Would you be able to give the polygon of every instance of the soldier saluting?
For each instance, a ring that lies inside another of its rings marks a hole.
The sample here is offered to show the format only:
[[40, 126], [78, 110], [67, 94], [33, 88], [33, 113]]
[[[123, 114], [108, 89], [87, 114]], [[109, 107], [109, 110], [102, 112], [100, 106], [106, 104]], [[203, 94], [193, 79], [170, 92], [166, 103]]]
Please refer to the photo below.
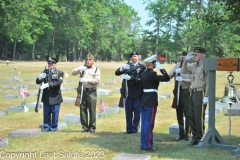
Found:
[[60, 88], [63, 81], [64, 72], [60, 71], [62, 70], [57, 70], [56, 65], [56, 63], [59, 61], [55, 58], [49, 57], [47, 60], [48, 65], [48, 69], [43, 70], [36, 80], [36, 84], [40, 84], [40, 83], [44, 82], [40, 87], [41, 90], [43, 90], [42, 103], [43, 101], [43, 111], [44, 117], [43, 119], [44, 131], [56, 131], [58, 126], [58, 119], [59, 115], [60, 105], [63, 101], [61, 92], [61, 88]]
[[[139, 89], [139, 99], [141, 99], [141, 140], [141, 144], [140, 148], [143, 150], [155, 151], [156, 149], [153, 145], [153, 134], [152, 132], [154, 127], [155, 117], [157, 111], [158, 101], [158, 89], [159, 83], [160, 81], [165, 82], [169, 81], [171, 79], [170, 78], [165, 69], [162, 68], [159, 62], [156, 57], [156, 55], [153, 55], [143, 60], [147, 68], [142, 74], [141, 77], [141, 81]], [[162, 74], [163, 75], [159, 75], [154, 71], [152, 70], [156, 67]]]
[[122, 97], [124, 97], [125, 106], [126, 122], [126, 131], [125, 133], [129, 134], [136, 133], [138, 132], [138, 128], [140, 119], [140, 102], [138, 96], [138, 92], [135, 92], [138, 90], [139, 86], [140, 79], [142, 72], [147, 68], [139, 62], [139, 56], [138, 52], [134, 51], [130, 54], [130, 57], [132, 61], [132, 63], [126, 64], [119, 68], [115, 71], [115, 75], [118, 76], [124, 74], [123, 79], [123, 84], [121, 89], [121, 93]]

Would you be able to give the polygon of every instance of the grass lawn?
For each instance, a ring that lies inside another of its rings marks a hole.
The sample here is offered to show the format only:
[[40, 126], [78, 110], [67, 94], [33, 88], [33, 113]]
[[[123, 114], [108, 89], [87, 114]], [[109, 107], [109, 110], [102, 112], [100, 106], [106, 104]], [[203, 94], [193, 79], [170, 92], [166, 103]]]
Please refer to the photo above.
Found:
[[[211, 160], [240, 159], [240, 154], [232, 155], [231, 150], [227, 150], [214, 148], [204, 149], [198, 149], [186, 146], [188, 142], [184, 141], [176, 142], [175, 139], [177, 135], [169, 135], [169, 126], [177, 122], [175, 110], [171, 108], [172, 98], [168, 98], [159, 102], [155, 123], [154, 134], [154, 145], [158, 150], [152, 153], [140, 150], [140, 133], [128, 135], [122, 133], [125, 132], [125, 115], [124, 110], [120, 109], [119, 113], [113, 115], [108, 114], [106, 118], [101, 118], [97, 119], [97, 128], [95, 134], [85, 133], [80, 133], [81, 126], [78, 124], [68, 124], [66, 129], [62, 131], [52, 132], [42, 132], [40, 137], [34, 138], [13, 138], [9, 139], [8, 146], [0, 149], [0, 159], [11, 159], [6, 155], [25, 155], [25, 159], [28, 153], [32, 153], [29, 159], [100, 159], [109, 160], [122, 153], [131, 154], [144, 154], [151, 155], [151, 160], [156, 160], [161, 159], [165, 160], [170, 159], [201, 160]], [[4, 94], [11, 94], [18, 95], [18, 89], [3, 89], [3, 86], [17, 86], [24, 83], [25, 85], [34, 84], [37, 77], [47, 64], [46, 62], [14, 61], [7, 65], [4, 61], [0, 61], [0, 110], [7, 110], [8, 106], [17, 105], [21, 105], [22, 98], [14, 99], [4, 99]], [[17, 129], [36, 128], [43, 122], [43, 110], [39, 108], [39, 113], [35, 113], [33, 109], [28, 112], [9, 112], [7, 116], [0, 116], [0, 133], [4, 138], [8, 138], [8, 133]], [[113, 74], [117, 68], [124, 64], [124, 62], [97, 62], [94, 64], [101, 69], [101, 83], [97, 88], [107, 89], [111, 88], [112, 92], [107, 96], [101, 96], [106, 106], [113, 107], [118, 103], [121, 94], [114, 91], [121, 87], [120, 78]], [[232, 122], [231, 137], [228, 136], [229, 124], [228, 116], [224, 116], [226, 110], [221, 113], [216, 114], [216, 128], [224, 140], [231, 145], [238, 145], [240, 142], [240, 117], [234, 116], [231, 118]], [[65, 77], [64, 80], [74, 80], [71, 82], [64, 82], [62, 87], [77, 87], [79, 76], [71, 76], [71, 70], [76, 66], [83, 65], [83, 62], [58, 62], [57, 68], [69, 74], [69, 78]], [[216, 72], [217, 77], [216, 86], [216, 101], [224, 96], [224, 88], [228, 81], [226, 77], [226, 72]], [[72, 103], [62, 103], [60, 110], [59, 121], [63, 121], [63, 116], [70, 113], [79, 114], [79, 108]], [[158, 94], [167, 93], [171, 94], [174, 85], [173, 80], [166, 84], [160, 84]], [[63, 97], [69, 97], [74, 98], [77, 94], [75, 90], [62, 92]], [[234, 72], [234, 83], [239, 89], [240, 81], [239, 83], [240, 76], [238, 72]], [[29, 96], [26, 102], [36, 102], [37, 96]], [[13, 81], [10, 76], [11, 73], [19, 77], [22, 81]], [[33, 92], [38, 90], [38, 86], [29, 86], [27, 91]], [[173, 64], [166, 64], [162, 66], [168, 71], [172, 70]], [[113, 84], [106, 83], [112, 81], [113, 77], [117, 83]], [[99, 98], [98, 96], [97, 111], [99, 111]], [[16, 65], [17, 69], [13, 69]], [[208, 125], [206, 122], [206, 129]], [[18, 159], [24, 159], [23, 157]]]

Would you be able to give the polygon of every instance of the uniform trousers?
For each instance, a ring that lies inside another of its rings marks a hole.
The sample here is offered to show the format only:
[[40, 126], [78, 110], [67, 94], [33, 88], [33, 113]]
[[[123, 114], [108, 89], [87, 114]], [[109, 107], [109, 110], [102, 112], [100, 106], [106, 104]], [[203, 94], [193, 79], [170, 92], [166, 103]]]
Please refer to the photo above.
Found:
[[127, 98], [125, 104], [126, 123], [126, 132], [129, 133], [137, 133], [138, 131], [139, 124], [140, 120], [140, 113], [141, 111], [140, 102], [138, 98]]
[[[83, 91], [82, 104], [81, 102], [80, 109], [80, 119], [82, 127], [82, 129], [90, 131], [95, 131], [96, 127], [96, 105], [97, 95], [96, 90], [93, 90], [89, 91]], [[89, 117], [88, 114], [88, 110], [89, 112]], [[88, 121], [89, 118], [89, 123]]]
[[60, 108], [60, 104], [50, 105], [46, 105], [45, 103], [43, 107], [44, 121], [44, 131], [55, 131], [57, 130], [58, 122], [59, 112]]
[[190, 98], [189, 108], [190, 125], [193, 137], [192, 136], [192, 141], [197, 141], [198, 143], [201, 139], [203, 135], [204, 118], [203, 118], [205, 114], [205, 106], [203, 105], [203, 101], [204, 91], [198, 91], [196, 92], [192, 92]]
[[141, 112], [141, 129], [140, 148], [146, 150], [144, 149], [149, 149], [153, 148], [153, 132], [155, 120], [156, 110], [157, 112], [157, 107], [155, 106], [143, 106]]
[[[178, 121], [179, 129], [179, 137], [188, 137], [190, 134], [189, 116], [189, 106], [190, 90], [188, 89], [180, 89], [179, 104], [176, 109], [177, 121]], [[184, 118], [185, 116], [185, 120], [184, 122]]]

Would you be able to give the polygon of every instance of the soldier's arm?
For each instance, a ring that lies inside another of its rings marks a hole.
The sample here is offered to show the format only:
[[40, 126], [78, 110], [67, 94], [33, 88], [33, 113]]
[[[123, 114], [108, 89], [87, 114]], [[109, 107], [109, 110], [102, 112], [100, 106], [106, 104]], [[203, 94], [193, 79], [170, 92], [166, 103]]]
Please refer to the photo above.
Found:
[[99, 68], [98, 67], [95, 74], [95, 70], [94, 68], [94, 73], [92, 78], [87, 82], [90, 84], [99, 84], [100, 80], [101, 73]]
[[176, 77], [174, 76], [176, 75], [175, 71], [178, 67], [177, 63], [168, 74], [170, 78]]
[[81, 71], [79, 69], [81, 66], [78, 67], [73, 69], [72, 71], [72, 75], [82, 74], [81, 73]]
[[162, 75], [157, 75], [155, 72], [153, 75], [154, 80], [158, 81], [167, 82], [171, 79], [170, 78], [168, 74], [165, 69], [160, 69], [160, 73], [161, 71]]
[[209, 71], [206, 71], [205, 75], [206, 77], [206, 84], [205, 93], [205, 97], [208, 97], [209, 83]]
[[64, 72], [60, 71], [58, 71], [58, 75], [59, 76], [55, 77], [56, 78], [51, 80], [53, 81], [49, 82], [49, 88], [53, 88], [61, 86], [61, 85], [63, 81]]

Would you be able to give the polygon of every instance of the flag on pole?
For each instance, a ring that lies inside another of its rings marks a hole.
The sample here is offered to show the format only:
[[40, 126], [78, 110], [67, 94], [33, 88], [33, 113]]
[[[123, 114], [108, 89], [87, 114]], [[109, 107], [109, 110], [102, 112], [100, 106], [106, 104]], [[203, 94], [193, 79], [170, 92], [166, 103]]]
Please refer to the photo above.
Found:
[[101, 97], [100, 99], [100, 113], [105, 112], [105, 105]]
[[20, 95], [22, 95], [25, 100], [29, 95], [29, 93], [26, 88], [20, 88]]

